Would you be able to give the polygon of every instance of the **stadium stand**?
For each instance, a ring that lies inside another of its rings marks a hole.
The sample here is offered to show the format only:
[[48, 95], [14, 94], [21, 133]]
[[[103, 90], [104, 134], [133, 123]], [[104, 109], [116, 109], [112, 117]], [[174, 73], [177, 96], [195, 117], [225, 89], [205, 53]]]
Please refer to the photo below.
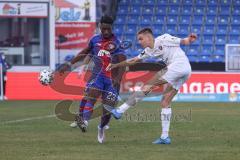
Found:
[[129, 56], [135, 56], [141, 48], [137, 43], [136, 38], [136, 33], [139, 28], [148, 26], [152, 28], [156, 36], [163, 33], [168, 33], [175, 36], [182, 37], [186, 36], [191, 32], [197, 33], [199, 39], [192, 45], [188, 47], [182, 47], [185, 51], [191, 62], [213, 63], [212, 62], [224, 63], [225, 59], [225, 52], [224, 48], [226, 43], [236, 44], [236, 43], [240, 44], [240, 0], [119, 0], [118, 9], [114, 26], [115, 33], [123, 39], [131, 39], [134, 43], [133, 47], [127, 51]]

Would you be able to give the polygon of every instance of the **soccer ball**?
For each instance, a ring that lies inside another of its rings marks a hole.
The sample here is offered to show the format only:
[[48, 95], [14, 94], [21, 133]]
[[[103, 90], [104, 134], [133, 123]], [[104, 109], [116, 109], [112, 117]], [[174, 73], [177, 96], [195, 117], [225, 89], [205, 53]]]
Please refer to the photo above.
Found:
[[51, 84], [54, 78], [54, 74], [52, 70], [48, 69], [46, 69], [42, 70], [39, 74], [39, 78], [38, 76], [39, 82], [43, 85], [47, 85]]

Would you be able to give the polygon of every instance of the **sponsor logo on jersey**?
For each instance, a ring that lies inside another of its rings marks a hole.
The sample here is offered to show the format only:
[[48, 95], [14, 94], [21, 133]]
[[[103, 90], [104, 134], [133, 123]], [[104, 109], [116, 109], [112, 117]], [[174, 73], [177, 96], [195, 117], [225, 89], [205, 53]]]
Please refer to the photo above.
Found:
[[99, 50], [98, 55], [99, 56], [101, 57], [104, 56], [110, 57], [110, 52], [106, 50]]

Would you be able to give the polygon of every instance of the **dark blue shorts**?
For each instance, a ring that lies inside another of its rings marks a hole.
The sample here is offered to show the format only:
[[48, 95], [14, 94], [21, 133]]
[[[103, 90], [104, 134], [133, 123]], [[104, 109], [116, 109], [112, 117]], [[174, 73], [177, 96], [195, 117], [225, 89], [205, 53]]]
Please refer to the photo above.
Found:
[[105, 76], [101, 75], [93, 75], [89, 80], [86, 86], [86, 92], [90, 91], [89, 90], [89, 88], [95, 88], [101, 91], [102, 93], [102, 99], [107, 100], [114, 102], [116, 102], [118, 97], [118, 93], [116, 89], [113, 87], [112, 80], [109, 78]]

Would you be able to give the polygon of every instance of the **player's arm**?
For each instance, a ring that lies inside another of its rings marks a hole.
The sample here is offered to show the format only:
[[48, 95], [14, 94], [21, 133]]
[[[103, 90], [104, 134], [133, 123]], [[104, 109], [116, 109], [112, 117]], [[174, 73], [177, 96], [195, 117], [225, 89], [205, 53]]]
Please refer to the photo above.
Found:
[[[71, 65], [74, 64], [79, 61], [86, 57], [91, 50], [91, 49], [89, 46], [85, 48], [81, 51], [73, 58], [69, 64]], [[87, 60], [86, 61], [87, 63]]]
[[140, 61], [142, 60], [137, 56], [138, 57], [136, 57], [129, 59], [123, 61], [119, 63], [113, 64], [110, 63], [107, 67], [106, 70], [108, 71], [115, 68], [120, 67], [130, 66], [135, 64]]
[[[125, 71], [126, 71], [126, 67], [117, 67], [119, 68], [114, 68], [112, 71], [112, 76], [115, 78], [113, 79], [114, 85], [120, 85], [121, 80]], [[114, 57], [114, 58], [118, 59], [115, 61], [119, 62], [122, 62], [126, 60], [126, 56], [123, 54], [119, 54]]]
[[189, 34], [191, 35], [187, 35], [189, 36], [180, 40], [180, 43], [184, 45], [188, 45], [192, 43], [197, 39], [197, 35], [194, 33]]
[[87, 64], [89, 64], [90, 60], [91, 60], [91, 56], [87, 55], [84, 59], [82, 64], [80, 65], [78, 74], [81, 75], [83, 71]]
[[81, 60], [88, 55], [88, 54], [91, 50], [91, 46], [90, 48], [89, 46], [85, 48], [78, 53], [71, 61], [66, 63], [61, 67], [58, 69], [61, 74], [63, 73], [70, 68], [72, 64], [74, 64], [79, 61]]

